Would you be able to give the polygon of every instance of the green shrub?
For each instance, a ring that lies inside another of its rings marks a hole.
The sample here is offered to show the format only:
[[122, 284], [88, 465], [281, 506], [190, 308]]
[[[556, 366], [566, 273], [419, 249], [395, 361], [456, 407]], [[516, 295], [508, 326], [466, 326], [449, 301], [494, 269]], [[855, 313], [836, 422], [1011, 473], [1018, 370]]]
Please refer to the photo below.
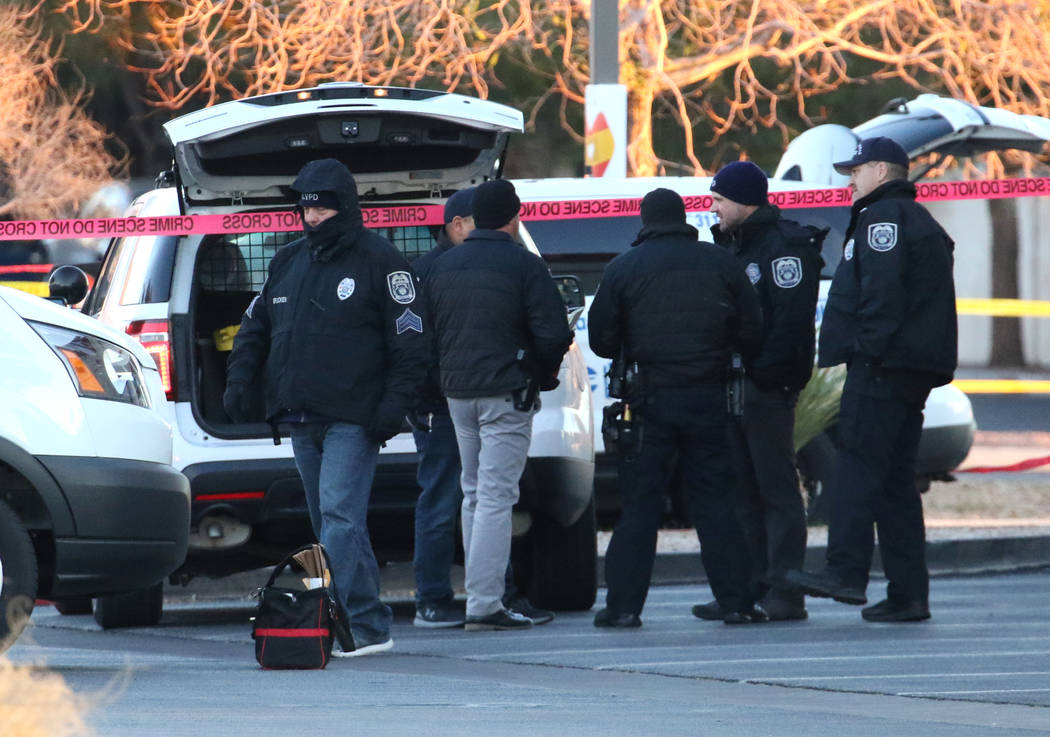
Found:
[[844, 364], [826, 368], [815, 368], [809, 382], [800, 394], [796, 409], [794, 433], [794, 443], [796, 451], [833, 424], [837, 418], [841, 394], [846, 372]]

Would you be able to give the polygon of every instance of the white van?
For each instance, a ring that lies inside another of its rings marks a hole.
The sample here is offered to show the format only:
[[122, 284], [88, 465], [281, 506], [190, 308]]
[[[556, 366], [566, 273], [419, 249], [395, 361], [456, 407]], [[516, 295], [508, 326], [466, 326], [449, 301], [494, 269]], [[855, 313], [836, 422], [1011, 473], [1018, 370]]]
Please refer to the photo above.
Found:
[[171, 427], [156, 409], [163, 401], [160, 377], [153, 359], [136, 341], [78, 312], [16, 289], [0, 286], [0, 472], [0, 651], [18, 636], [38, 598], [53, 600], [62, 613], [88, 613], [94, 596], [94, 617], [104, 627], [156, 624], [160, 616], [160, 582], [181, 564], [186, 554], [189, 513], [189, 483], [172, 465]]
[[[282, 231], [268, 226], [259, 213], [292, 210], [291, 183], [305, 162], [327, 156], [343, 161], [354, 175], [367, 225], [392, 241], [410, 260], [435, 246], [436, 227], [418, 223], [425, 205], [439, 209], [451, 192], [500, 176], [509, 134], [523, 130], [522, 113], [506, 106], [460, 95], [426, 90], [335, 83], [224, 103], [176, 118], [164, 125], [175, 161], [157, 188], [133, 200], [127, 216], [225, 216], [231, 222], [257, 222], [250, 232], [197, 233], [184, 236], [129, 235], [112, 240], [83, 311], [139, 339], [160, 364], [174, 436], [174, 466], [189, 476], [192, 492], [190, 551], [178, 577], [226, 574], [274, 563], [312, 536], [301, 485], [288, 440], [275, 446], [270, 428], [261, 416], [248, 423], [232, 423], [222, 408], [226, 358], [242, 313], [264, 282], [271, 257], [279, 247], [301, 236], [302, 230]], [[560, 369], [560, 387], [544, 394], [536, 417], [516, 515], [515, 571], [522, 589], [536, 605], [554, 609], [588, 609], [595, 599], [597, 559], [593, 497], [594, 451], [593, 412], [581, 345], [572, 345]], [[381, 450], [369, 511], [369, 525], [377, 559], [405, 559], [412, 550], [417, 456], [408, 425]], [[384, 207], [409, 216], [396, 222], [383, 221]]]

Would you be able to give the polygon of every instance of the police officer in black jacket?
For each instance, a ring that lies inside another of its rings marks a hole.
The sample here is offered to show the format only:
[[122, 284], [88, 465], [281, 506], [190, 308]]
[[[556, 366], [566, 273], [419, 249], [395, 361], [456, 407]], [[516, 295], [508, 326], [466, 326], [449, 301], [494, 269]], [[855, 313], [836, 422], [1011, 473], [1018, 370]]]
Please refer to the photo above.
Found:
[[661, 188], [647, 193], [640, 208], [643, 226], [631, 250], [614, 258], [606, 268], [588, 315], [590, 347], [597, 355], [638, 365], [641, 389], [626, 398], [642, 432], [640, 446], [627, 456], [621, 452], [619, 470], [623, 506], [606, 554], [607, 606], [596, 614], [594, 624], [599, 627], [638, 627], [651, 578], [657, 538], [676, 453], [685, 498], [700, 540], [703, 564], [726, 624], [761, 621], [765, 616], [753, 607], [754, 597], [750, 585], [750, 556], [735, 509], [727, 430], [726, 374], [733, 351], [751, 358], [761, 338], [761, 315], [757, 297], [744, 272], [726, 250], [697, 240], [697, 230], [686, 224], [683, 199], [675, 192]]
[[520, 201], [511, 182], [493, 179], [476, 187], [472, 211], [476, 228], [463, 243], [437, 259], [427, 280], [427, 298], [437, 338], [442, 390], [447, 398], [461, 456], [463, 501], [462, 514], [467, 600], [465, 630], [521, 630], [532, 626], [532, 619], [508, 608], [503, 600], [511, 542], [511, 515], [529, 447], [537, 391], [556, 388], [558, 368], [572, 340], [564, 305], [545, 263], [518, 243]]
[[[733, 419], [730, 426], [737, 485], [739, 510], [752, 554], [755, 591], [764, 595], [759, 604], [772, 621], [806, 619], [803, 593], [774, 585], [788, 570], [802, 567], [807, 543], [806, 513], [795, 463], [794, 439], [795, 407], [799, 393], [812, 375], [815, 346], [815, 314], [822, 261], [820, 249], [826, 231], [784, 219], [778, 207], [768, 203], [768, 179], [753, 162], [736, 161], [725, 166], [712, 178], [712, 211], [720, 220], [711, 230], [716, 243], [729, 249], [759, 294], [763, 316], [762, 344], [757, 354], [746, 362], [742, 416]], [[694, 607], [693, 613], [701, 619], [721, 619], [723, 614], [716, 601]]]
[[842, 258], [831, 285], [820, 334], [819, 363], [822, 367], [845, 363], [848, 368], [838, 420], [839, 455], [831, 511], [825, 569], [819, 572], [790, 571], [786, 579], [811, 595], [830, 597], [847, 604], [864, 604], [874, 544], [873, 523], [877, 530], [883, 568], [889, 582], [886, 599], [861, 611], [864, 619], [883, 623], [929, 619], [929, 578], [925, 555], [925, 532], [921, 499], [915, 483], [915, 465], [925, 401], [931, 388], [951, 382], [957, 363], [957, 323], [953, 277], [953, 241], [916, 198], [916, 187], [907, 180], [909, 158], [901, 146], [887, 137], [861, 140], [852, 159], [834, 164], [838, 171], [850, 174], [854, 200]]
[[296, 464], [301, 475], [313, 530], [332, 560], [334, 589], [348, 616], [356, 650], [335, 654], [355, 656], [390, 649], [391, 609], [379, 600], [379, 576], [365, 521], [380, 445], [400, 431], [405, 413], [416, 400], [424, 379], [427, 349], [423, 339], [423, 316], [409, 264], [390, 242], [364, 227], [354, 178], [343, 164], [331, 158], [307, 162], [292, 185], [303, 217], [305, 236], [279, 249], [271, 261], [266, 283], [245, 312], [228, 361], [224, 407], [233, 421], [243, 421], [249, 409], [250, 386], [264, 384], [267, 420], [275, 426], [289, 426]]

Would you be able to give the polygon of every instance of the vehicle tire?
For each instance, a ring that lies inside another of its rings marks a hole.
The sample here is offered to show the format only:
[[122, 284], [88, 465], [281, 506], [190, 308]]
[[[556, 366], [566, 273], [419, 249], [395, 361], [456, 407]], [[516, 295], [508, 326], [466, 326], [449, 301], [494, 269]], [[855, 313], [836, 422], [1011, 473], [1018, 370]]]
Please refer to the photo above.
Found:
[[155, 625], [160, 621], [163, 605], [163, 582], [159, 582], [150, 587], [120, 594], [97, 597], [94, 602], [94, 619], [104, 629]]
[[832, 486], [835, 472], [837, 451], [834, 441], [827, 431], [814, 438], [797, 452], [797, 464], [803, 489], [806, 496], [807, 516], [809, 524], [828, 523], [831, 501], [827, 491]]
[[526, 549], [528, 560], [522, 588], [533, 605], [557, 611], [589, 610], [594, 603], [597, 593], [597, 531], [594, 498], [576, 522], [565, 528], [552, 518], [537, 515], [527, 536]]
[[54, 606], [58, 613], [65, 616], [92, 614], [92, 599], [89, 597], [78, 597], [74, 598], [61, 600], [54, 602]]
[[37, 589], [37, 560], [30, 536], [18, 517], [6, 503], [0, 500], [0, 652], [6, 650], [17, 638], [27, 625], [34, 606]]

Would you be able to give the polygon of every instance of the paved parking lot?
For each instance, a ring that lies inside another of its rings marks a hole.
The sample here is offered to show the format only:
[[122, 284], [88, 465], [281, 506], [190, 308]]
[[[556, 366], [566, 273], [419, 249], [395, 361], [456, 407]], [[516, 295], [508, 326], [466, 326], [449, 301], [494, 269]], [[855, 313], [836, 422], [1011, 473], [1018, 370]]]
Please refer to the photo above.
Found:
[[[531, 737], [559, 734], [631, 735], [652, 734], [859, 736], [909, 734], [938, 737], [1050, 733], [1050, 571], [936, 578], [932, 584], [932, 621], [900, 625], [864, 624], [856, 607], [811, 599], [809, 621], [733, 627], [693, 619], [688, 610], [710, 594], [704, 585], [654, 586], [639, 630], [595, 630], [589, 612], [561, 614], [552, 624], [517, 633], [466, 633], [461, 630], [422, 630], [412, 627], [408, 601], [397, 604], [393, 653], [354, 660], [336, 660], [323, 672], [265, 672], [254, 663], [249, 632], [250, 603], [245, 598], [171, 602], [160, 627], [101, 632], [89, 616], [62, 617], [49, 607], [38, 609], [30, 632], [8, 652], [13, 662], [43, 664], [62, 675], [76, 692], [106, 694], [94, 720], [106, 737], [276, 735], [351, 720], [354, 734], [404, 735], [428, 723], [427, 734], [473, 735], [508, 734], [520, 723]], [[873, 598], [882, 592], [884, 582], [876, 579], [868, 591]]]

